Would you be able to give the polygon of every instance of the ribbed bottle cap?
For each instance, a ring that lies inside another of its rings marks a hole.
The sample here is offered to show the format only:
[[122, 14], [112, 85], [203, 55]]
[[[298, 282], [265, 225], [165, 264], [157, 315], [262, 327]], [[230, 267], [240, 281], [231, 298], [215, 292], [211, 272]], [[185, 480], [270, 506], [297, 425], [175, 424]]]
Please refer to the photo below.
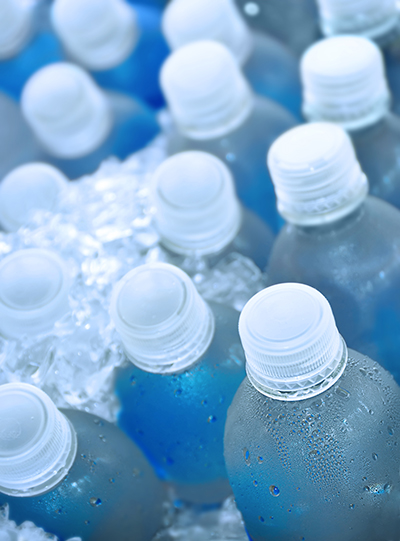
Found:
[[378, 38], [388, 33], [396, 27], [398, 23], [398, 9], [396, 0], [317, 0], [319, 6], [321, 25], [323, 31], [325, 35], [346, 34], [359, 34], [372, 39]]
[[32, 9], [28, 2], [23, 2], [20, 0], [0, 0], [0, 59], [3, 60], [13, 56], [18, 53], [23, 46], [30, 35], [32, 27]]
[[49, 211], [53, 210], [62, 193], [66, 189], [68, 182], [67, 177], [60, 171], [54, 167], [44, 163], [30, 163], [16, 168], [7, 175], [2, 181], [0, 185], [0, 225], [8, 231], [16, 231], [22, 226], [27, 224], [33, 212], [40, 209]]
[[252, 47], [252, 41], [251, 34], [244, 20], [241, 16], [233, 0], [173, 0], [167, 7], [164, 12], [162, 24], [164, 34], [171, 48], [175, 49], [192, 42], [202, 40], [212, 40], [220, 42], [228, 48], [240, 64], [244, 63], [250, 54]]
[[284, 283], [267, 288], [257, 294], [245, 305], [239, 320], [239, 332], [246, 358], [246, 369], [249, 380], [263, 394], [281, 400], [293, 401], [312, 397], [324, 391], [335, 383], [343, 372], [347, 359], [347, 348], [337, 329], [330, 305], [323, 295], [313, 288], [302, 284]]
[[163, 65], [161, 73], [161, 84], [175, 121], [184, 133], [194, 139], [205, 139], [222, 136], [238, 127], [251, 112], [253, 105], [253, 97], [249, 86], [241, 72], [237, 63], [226, 47], [219, 43], [211, 41], [199, 41], [184, 46], [172, 53]]
[[156, 263], [141, 266], [129, 272], [114, 288], [111, 303], [111, 317], [120, 335], [127, 354], [135, 365], [146, 371], [156, 373], [173, 373], [183, 370], [198, 360], [208, 348], [214, 334], [214, 317], [209, 307], [200, 296], [191, 280], [183, 271], [169, 264]]
[[50, 153], [61, 158], [76, 158], [84, 156], [97, 148], [106, 138], [111, 130], [112, 120], [109, 104], [106, 96], [87, 73], [81, 67], [68, 63], [53, 63], [39, 70], [30, 78], [24, 87], [21, 100], [22, 110], [27, 121], [37, 137]]
[[200, 255], [212, 254], [224, 248], [236, 237], [241, 224], [241, 208], [235, 193], [233, 179], [229, 170], [221, 160], [207, 153], [196, 151], [189, 151], [174, 155], [160, 165], [153, 176], [152, 193], [157, 212], [155, 222], [164, 245], [176, 253], [186, 254], [195, 252]]
[[339, 36], [320, 41], [309, 48], [303, 56], [301, 63], [301, 73], [303, 84], [303, 111], [306, 118], [310, 120], [322, 120], [338, 123], [346, 129], [355, 129], [362, 128], [375, 123], [387, 113], [390, 103], [390, 95], [385, 73], [383, 58], [380, 49], [372, 42], [365, 38], [354, 36]]
[[94, 70], [105, 70], [117, 66], [129, 56], [135, 47], [138, 37], [138, 32], [135, 13], [132, 7], [124, 0], [55, 0], [51, 10], [52, 21], [57, 33], [66, 48], [75, 59], [89, 69]]
[[291, 129], [278, 138], [271, 147], [268, 154], [268, 165], [277, 198], [278, 211], [289, 222], [301, 225], [310, 225], [331, 222], [345, 216], [361, 204], [368, 192], [368, 182], [356, 158], [353, 146], [347, 133], [339, 126], [327, 123], [310, 123]]
[[48, 250], [40, 249], [26, 249], [17, 251], [5, 257], [0, 264], [0, 333], [7, 337], [18, 337], [22, 335], [33, 335], [51, 330], [56, 321], [68, 311], [68, 297], [70, 282], [68, 271], [64, 262], [58, 255]]
[[0, 386], [0, 492], [10, 495], [23, 497], [38, 495], [48, 491], [59, 483], [67, 474], [74, 462], [77, 448], [77, 440], [75, 431], [70, 423], [45, 393], [34, 386], [22, 383], [11, 383]]

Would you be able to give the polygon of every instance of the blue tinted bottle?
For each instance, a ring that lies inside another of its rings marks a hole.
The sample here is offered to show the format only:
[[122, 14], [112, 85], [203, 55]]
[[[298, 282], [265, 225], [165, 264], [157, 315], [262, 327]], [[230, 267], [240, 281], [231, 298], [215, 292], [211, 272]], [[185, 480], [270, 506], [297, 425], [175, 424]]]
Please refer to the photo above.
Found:
[[200, 41], [183, 46], [175, 51], [164, 64], [161, 73], [161, 82], [175, 125], [167, 132], [169, 155], [186, 150], [201, 150], [215, 155], [224, 161], [232, 171], [235, 181], [238, 195], [244, 205], [258, 214], [275, 231], [279, 230], [280, 220], [275, 209], [275, 198], [271, 181], [265, 166], [265, 158], [267, 150], [277, 136], [296, 124], [294, 117], [277, 103], [253, 94], [246, 80], [238, 68], [237, 63], [226, 47], [219, 43], [210, 41]]
[[44, 392], [31, 385], [20, 383], [13, 383], [0, 386], [1, 417], [0, 460], [0, 504], [9, 504], [10, 518], [18, 524], [28, 519], [48, 532], [57, 535], [61, 541], [76, 536], [86, 541], [106, 541], [115, 536], [119, 539], [127, 541], [132, 539], [132, 531], [141, 540], [150, 541], [161, 526], [163, 501], [165, 497], [162, 487], [142, 453], [116, 426], [82, 411], [59, 410]]
[[177, 498], [197, 504], [214, 504], [222, 501], [230, 492], [223, 456], [223, 432], [227, 409], [244, 375], [244, 361], [237, 331], [238, 313], [233, 309], [217, 304], [206, 304], [197, 292], [190, 278], [178, 268], [164, 263], [157, 263], [138, 267], [127, 274], [115, 287], [111, 303], [111, 315], [130, 363], [116, 371], [115, 391], [122, 405], [117, 424], [138, 444], [155, 468], [160, 478], [172, 486]]

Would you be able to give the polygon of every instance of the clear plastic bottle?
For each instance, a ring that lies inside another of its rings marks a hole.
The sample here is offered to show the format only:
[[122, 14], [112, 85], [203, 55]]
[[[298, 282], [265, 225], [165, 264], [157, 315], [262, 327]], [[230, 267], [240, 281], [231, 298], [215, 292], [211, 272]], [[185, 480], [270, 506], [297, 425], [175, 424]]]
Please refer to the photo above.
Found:
[[225, 433], [225, 457], [230, 483], [252, 541], [293, 541], [303, 539], [309, 541], [352, 541], [364, 539], [370, 541], [391, 541], [397, 538], [400, 530], [398, 477], [400, 418], [400, 389], [391, 376], [376, 362], [355, 351], [347, 348], [337, 329], [330, 305], [318, 291], [302, 284], [285, 283], [265, 289], [253, 297], [244, 308], [240, 317], [239, 332], [245, 352], [247, 376], [239, 388], [228, 412]]
[[230, 492], [223, 456], [223, 432], [227, 409], [244, 375], [244, 358], [237, 331], [238, 313], [230, 308], [212, 303], [208, 305], [199, 295], [189, 277], [177, 267], [162, 263], [139, 266], [127, 274], [114, 289], [111, 304], [111, 317], [121, 338], [127, 357], [134, 363], [117, 370], [115, 391], [121, 403], [118, 424], [142, 449], [162, 479], [172, 484], [177, 497], [194, 503], [209, 504], [221, 502]]
[[287, 223], [278, 236], [271, 253], [268, 274], [269, 285], [284, 282], [301, 282], [316, 288], [330, 301], [340, 331], [349, 346], [377, 360], [400, 381], [400, 365], [399, 358], [400, 336], [396, 329], [400, 327], [400, 235], [400, 211], [388, 203], [372, 196], [367, 196], [368, 182], [357, 161], [349, 138], [342, 128], [329, 123], [312, 123], [292, 130], [280, 137], [271, 148], [268, 160], [278, 199], [278, 208]]
[[114, 538], [124, 541], [131, 541], [133, 532], [137, 540], [150, 541], [162, 524], [162, 510], [165, 494], [151, 467], [139, 449], [116, 426], [83, 411], [59, 410], [45, 393], [33, 386], [21, 383], [13, 383], [0, 386], [1, 417], [0, 422], [0, 505], [9, 504], [10, 518], [18, 524], [27, 520], [64, 540], [69, 537], [78, 536], [85, 541], [108, 541]]
[[304, 55], [301, 62], [301, 69], [304, 88], [304, 116], [311, 121], [327, 121], [336, 123], [348, 131], [351, 137], [362, 168], [369, 180], [372, 195], [379, 197], [400, 208], [400, 163], [398, 158], [400, 151], [400, 117], [390, 112], [390, 95], [385, 76], [382, 56], [377, 46], [366, 38], [354, 36], [338, 36], [323, 40], [312, 46]]
[[1, 0], [0, 5], [0, 90], [5, 91], [14, 98], [19, 100], [24, 85], [30, 76], [45, 65], [62, 60], [64, 56], [60, 42], [49, 27], [48, 6], [44, 0], [38, 0], [34, 2], [15, 0]]
[[43, 160], [57, 167], [72, 179], [91, 173], [100, 165], [101, 161], [113, 155], [123, 159], [133, 152], [143, 147], [153, 139], [160, 130], [154, 114], [150, 109], [126, 95], [113, 92], [103, 92], [83, 69], [70, 63], [55, 63], [41, 69], [32, 76], [24, 87], [21, 102], [23, 113], [42, 148]]
[[246, 0], [235, 0], [242, 13], [251, 27], [266, 33], [281, 41], [289, 47], [298, 57], [310, 44], [319, 39], [320, 33], [318, 25], [318, 13], [316, 7], [315, 0], [256, 0], [252, 1]]
[[161, 82], [174, 122], [168, 134], [168, 150], [170, 155], [186, 150], [201, 150], [215, 155], [224, 161], [232, 171], [238, 195], [244, 205], [255, 212], [270, 225], [273, 230], [277, 231], [281, 223], [276, 211], [275, 198], [271, 181], [265, 165], [265, 158], [268, 148], [279, 135], [296, 124], [294, 117], [279, 105], [265, 98], [257, 96], [252, 93], [246, 80], [241, 73], [235, 60], [226, 47], [219, 43], [210, 41], [200, 41], [180, 47], [168, 58], [161, 71]]
[[234, 252], [239, 253], [253, 260], [261, 270], [265, 269], [275, 236], [268, 226], [255, 214], [241, 205], [236, 197], [233, 178], [229, 170], [221, 160], [210, 154], [198, 151], [188, 151], [174, 155], [163, 162], [154, 173], [152, 181], [152, 198], [156, 208], [155, 223], [163, 246], [169, 256], [170, 262], [181, 267], [187, 257], [203, 257], [211, 268], [225, 257]]
[[243, 72], [255, 92], [279, 103], [301, 120], [301, 89], [297, 59], [293, 53], [277, 40], [260, 32], [250, 30], [241, 16], [233, 0], [172, 0], [164, 12], [162, 25], [163, 31], [172, 50], [192, 42], [207, 39], [219, 41], [227, 47], [240, 64]]
[[77, 62], [90, 71], [98, 84], [105, 88], [128, 94], [145, 101], [150, 107], [159, 108], [165, 105], [159, 82], [159, 70], [169, 51], [161, 32], [161, 10], [153, 6], [131, 6], [124, 0], [56, 0], [52, 6], [52, 22], [68, 54]]
[[45, 163], [33, 162], [14, 168], [9, 174], [4, 177], [0, 185], [0, 227], [7, 231], [16, 231], [22, 226], [27, 224], [35, 211], [40, 210], [52, 211], [67, 188], [68, 184], [68, 178], [57, 169]]

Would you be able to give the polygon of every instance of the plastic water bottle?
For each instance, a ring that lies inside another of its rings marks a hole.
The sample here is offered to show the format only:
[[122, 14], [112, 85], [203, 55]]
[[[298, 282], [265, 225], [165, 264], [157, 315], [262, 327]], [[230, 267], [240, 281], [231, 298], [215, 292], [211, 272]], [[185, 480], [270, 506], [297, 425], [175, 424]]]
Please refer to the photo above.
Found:
[[396, 330], [400, 324], [400, 258], [400, 212], [388, 203], [368, 195], [368, 182], [357, 161], [349, 137], [339, 126], [326, 123], [312, 123], [292, 130], [280, 137], [271, 148], [268, 159], [269, 168], [274, 182], [278, 200], [278, 209], [287, 222], [276, 240], [270, 258], [268, 277], [270, 284], [282, 282], [301, 282], [316, 288], [327, 297], [335, 314], [339, 329], [349, 346], [377, 360], [400, 380], [400, 364], [398, 356], [400, 337]]
[[253, 297], [244, 308], [240, 317], [239, 332], [245, 352], [247, 376], [239, 388], [228, 412], [225, 434], [225, 458], [232, 489], [252, 541], [291, 541], [304, 538], [308, 541], [364, 540], [373, 541], [389, 541], [396, 539], [400, 530], [398, 477], [400, 416], [400, 389], [391, 376], [378, 363], [347, 347], [337, 329], [329, 303], [317, 290], [301, 284], [285, 283], [265, 289]]
[[40, 210], [52, 211], [67, 188], [68, 184], [68, 180], [66, 176], [57, 169], [47, 164], [36, 162], [20, 166], [10, 172], [2, 181], [0, 185], [0, 226], [7, 231], [16, 231], [22, 226], [27, 224], [35, 211]]
[[24, 88], [22, 98], [22, 111], [42, 147], [44, 161], [49, 162], [65, 173], [69, 178], [73, 179], [92, 172], [100, 165], [101, 161], [113, 155], [123, 159], [133, 152], [143, 147], [158, 134], [159, 128], [153, 112], [140, 103], [125, 95], [112, 92], [103, 92], [86, 72], [79, 67], [68, 63], [55, 63], [41, 69], [30, 78]]
[[208, 305], [199, 295], [189, 277], [177, 267], [162, 263], [139, 266], [127, 274], [114, 289], [111, 304], [111, 317], [121, 338], [128, 359], [133, 363], [117, 371], [115, 387], [121, 406], [118, 424], [142, 449], [162, 479], [172, 484], [178, 498], [194, 503], [209, 504], [221, 502], [230, 492], [223, 456], [223, 433], [227, 409], [244, 375], [244, 358], [237, 331], [238, 313], [230, 308], [212, 303]]
[[294, 117], [279, 105], [267, 99], [254, 95], [238, 67], [237, 63], [226, 47], [219, 43], [210, 41], [201, 41], [181, 47], [168, 58], [161, 71], [161, 83], [175, 124], [168, 134], [168, 150], [171, 155], [186, 150], [201, 150], [215, 155], [224, 161], [232, 171], [239, 197], [246, 207], [254, 211], [270, 225], [275, 232], [279, 229], [280, 221], [276, 211], [273, 187], [265, 165], [265, 158], [268, 148], [279, 135], [296, 124]]
[[48, 9], [45, 2], [41, 0], [33, 2], [18, 0], [1, 0], [0, 5], [0, 90], [4, 91], [16, 99], [19, 99], [23, 87], [29, 77], [44, 65], [62, 60], [64, 56], [61, 45], [49, 26], [48, 15]]
[[73, 60], [90, 70], [97, 83], [103, 87], [132, 95], [143, 100], [152, 107], [159, 108], [165, 104], [159, 84], [159, 70], [169, 51], [161, 32], [161, 10], [153, 6], [131, 6], [124, 0], [56, 0], [52, 7], [52, 22], [67, 52]]
[[33, 386], [21, 383], [13, 383], [0, 386], [0, 504], [9, 504], [10, 519], [18, 523], [28, 520], [63, 540], [68, 537], [77, 536], [86, 541], [108, 541], [113, 538], [126, 541], [131, 540], [133, 531], [138, 540], [150, 541], [161, 525], [162, 519], [162, 506], [165, 496], [161, 485], [141, 451], [114, 425], [83, 411], [59, 410], [44, 392]]
[[398, 158], [400, 151], [400, 117], [390, 112], [390, 95], [385, 76], [382, 56], [377, 46], [368, 39], [355, 36], [339, 36], [323, 40], [312, 46], [304, 55], [301, 62], [301, 69], [304, 86], [304, 115], [310, 121], [327, 121], [336, 123], [348, 131], [352, 139], [360, 163], [369, 180], [372, 194], [385, 200], [400, 208], [400, 163]]
[[266, 33], [276, 38], [284, 43], [291, 48], [296, 55], [300, 55], [304, 50], [308, 46], [319, 38], [320, 34], [318, 23], [318, 14], [314, 0], [256, 0], [252, 1], [246, 0], [236, 0], [236, 3], [245, 17], [250, 26], [258, 30]]
[[261, 32], [252, 32], [241, 16], [233, 0], [173, 0], [166, 9], [163, 16], [163, 30], [168, 42], [173, 50], [194, 41], [207, 39], [219, 41], [227, 47], [241, 66], [244, 74], [255, 92], [273, 100], [279, 103], [294, 114], [297, 118], [301, 119], [301, 89], [297, 59], [293, 53], [277, 40]]
[[362, 36], [372, 39], [381, 47], [384, 55], [389, 83], [393, 97], [393, 108], [396, 113], [400, 114], [400, 42], [398, 5], [396, 0], [317, 0], [319, 5], [321, 25], [323, 31], [326, 36], [342, 34], [350, 34]]
[[236, 197], [233, 178], [228, 168], [221, 160], [210, 154], [198, 151], [186, 151], [170, 157], [159, 166], [152, 179], [152, 197], [156, 207], [155, 224], [161, 239], [162, 244], [172, 263], [180, 267], [188, 256], [202, 256], [211, 268], [225, 257], [234, 252], [239, 253], [253, 260], [262, 270], [266, 267], [275, 236], [268, 226], [255, 214], [241, 205]]

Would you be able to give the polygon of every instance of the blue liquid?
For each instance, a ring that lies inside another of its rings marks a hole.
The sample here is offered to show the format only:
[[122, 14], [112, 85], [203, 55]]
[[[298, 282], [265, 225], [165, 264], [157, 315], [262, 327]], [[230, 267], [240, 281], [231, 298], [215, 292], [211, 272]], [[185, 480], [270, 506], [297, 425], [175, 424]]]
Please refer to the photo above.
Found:
[[397, 538], [400, 530], [400, 518], [397, 510], [400, 492], [397, 480], [400, 457], [400, 390], [391, 376], [377, 363], [349, 349], [349, 361], [342, 376], [332, 388], [312, 398], [295, 402], [287, 402], [271, 399], [258, 392], [246, 378], [240, 387], [229, 410], [225, 434], [225, 456], [230, 482], [250, 536], [253, 541], [338, 541], [390, 541]]
[[212, 154], [218, 157], [229, 167], [233, 174], [238, 195], [245, 206], [260, 216], [271, 228], [273, 232], [277, 232], [283, 223], [276, 209], [276, 199], [273, 185], [266, 164], [267, 151], [276, 138], [284, 132], [296, 125], [296, 120], [290, 113], [277, 104], [267, 99], [256, 97], [253, 111], [239, 127], [222, 137], [206, 140], [190, 139], [176, 130], [169, 134], [168, 151], [170, 155], [187, 150], [201, 150]]
[[118, 425], [138, 444], [155, 468], [160, 478], [174, 484], [179, 497], [198, 503], [215, 503], [223, 500], [230, 492], [223, 456], [223, 434], [227, 410], [236, 391], [244, 376], [244, 356], [237, 330], [238, 313], [230, 308], [215, 304], [210, 304], [215, 315], [216, 331], [210, 347], [197, 363], [183, 372], [171, 375], [162, 375], [145, 372], [131, 364], [118, 370], [115, 386], [116, 393], [121, 403]]
[[288, 282], [304, 283], [318, 289], [330, 302], [340, 334], [344, 337], [348, 346], [377, 360], [400, 382], [400, 293], [400, 212], [392, 206], [374, 197], [367, 197], [364, 203], [349, 216], [327, 225], [308, 227], [286, 225], [279, 234], [271, 254], [268, 272], [269, 284]]
[[260, 33], [254, 33], [253, 37], [254, 43], [254, 49], [249, 58], [245, 63], [243, 67], [243, 71], [253, 88], [255, 92], [277, 102], [287, 109], [298, 119], [302, 119], [301, 107], [302, 99], [302, 93], [299, 72], [298, 62], [295, 56], [284, 46], [280, 42]]
[[350, 133], [356, 152], [359, 161], [362, 169], [367, 176], [370, 186], [370, 194], [385, 200], [400, 209], [400, 118], [396, 115], [389, 113], [381, 120], [372, 126], [356, 131]]
[[135, 6], [135, 12], [137, 16], [137, 22], [140, 34], [139, 38], [131, 55], [117, 67], [108, 70], [91, 72], [93, 76], [100, 86], [128, 94], [139, 98], [155, 109], [165, 106], [165, 101], [159, 83], [159, 75], [160, 69], [169, 52], [168, 47], [161, 32], [161, 10], [147, 6]]
[[10, 518], [19, 524], [27, 520], [32, 521], [47, 532], [55, 534], [63, 541], [70, 537], [79, 536], [84, 541], [109, 541], [114, 538], [123, 541], [130, 541], [134, 539], [150, 541], [161, 526], [162, 516], [162, 506], [165, 496], [161, 485], [142, 453], [117, 427], [82, 411], [62, 410], [72, 423], [77, 434], [78, 442], [77, 457], [66, 478], [55, 488], [46, 494], [33, 497], [11, 497], [0, 493], [0, 505], [8, 503], [10, 507]]
[[95, 171], [103, 160], [111, 156], [115, 156], [123, 160], [132, 153], [146, 146], [158, 133], [160, 128], [153, 112], [143, 104], [126, 96], [111, 92], [107, 95], [111, 101], [112, 110], [114, 114], [114, 125], [108, 138], [96, 150], [81, 158], [71, 159], [62, 159], [49, 155], [43, 151], [43, 159], [61, 170], [71, 179], [75, 179], [85, 174], [89, 174]]

